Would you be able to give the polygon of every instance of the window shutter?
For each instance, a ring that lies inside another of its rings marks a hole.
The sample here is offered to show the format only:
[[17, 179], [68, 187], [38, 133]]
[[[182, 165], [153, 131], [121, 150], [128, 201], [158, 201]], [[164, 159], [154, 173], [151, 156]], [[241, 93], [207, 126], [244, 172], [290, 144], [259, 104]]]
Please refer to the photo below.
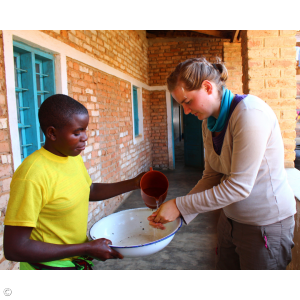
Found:
[[44, 145], [45, 139], [40, 127], [38, 117], [38, 111], [40, 106], [44, 100], [55, 93], [55, 84], [54, 59], [52, 55], [31, 47], [22, 43], [14, 41], [15, 82], [18, 120], [21, 154], [21, 160], [22, 160]]

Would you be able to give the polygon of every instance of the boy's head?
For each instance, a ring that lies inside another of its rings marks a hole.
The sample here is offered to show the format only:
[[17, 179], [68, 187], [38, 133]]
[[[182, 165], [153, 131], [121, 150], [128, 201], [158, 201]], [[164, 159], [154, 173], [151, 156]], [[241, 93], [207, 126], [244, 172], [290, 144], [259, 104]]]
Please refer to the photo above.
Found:
[[40, 107], [38, 116], [41, 128], [46, 138], [46, 140], [44, 148], [53, 153], [60, 156], [77, 156], [85, 147], [85, 143], [87, 139], [86, 130], [88, 124], [89, 118], [87, 109], [80, 103], [67, 95], [59, 94], [51, 96], [44, 101]]
[[50, 125], [57, 129], [61, 129], [70, 122], [73, 118], [74, 114], [88, 114], [87, 110], [82, 104], [70, 97], [66, 95], [62, 94], [56, 94], [49, 97], [44, 101], [40, 107], [38, 115], [41, 128], [44, 134], [46, 135], [46, 130]]

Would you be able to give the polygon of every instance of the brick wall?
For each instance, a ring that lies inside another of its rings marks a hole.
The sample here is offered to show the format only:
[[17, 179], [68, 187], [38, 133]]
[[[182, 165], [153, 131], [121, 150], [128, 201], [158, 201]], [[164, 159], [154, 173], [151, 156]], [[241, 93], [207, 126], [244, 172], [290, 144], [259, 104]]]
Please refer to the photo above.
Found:
[[[131, 89], [130, 83], [86, 65], [71, 59], [67, 59], [68, 87], [69, 95], [81, 103], [88, 109], [90, 118], [88, 129], [88, 139], [86, 148], [82, 155], [84, 162], [93, 182], [100, 182], [109, 183], [129, 179], [143, 171], [147, 171], [152, 164], [151, 147], [151, 127], [150, 96], [148, 91], [143, 92], [144, 125], [145, 129], [144, 141], [134, 145], [132, 139], [132, 112]], [[124, 199], [124, 194], [105, 201], [92, 203], [91, 202], [89, 210], [88, 227], [103, 217], [113, 212]]]
[[241, 43], [234, 43], [224, 42], [224, 50], [223, 48], [224, 56], [224, 62], [226, 67], [228, 71], [228, 79], [226, 83], [227, 88], [231, 90], [233, 93], [242, 94], [243, 92], [242, 73], [243, 75], [242, 66], [242, 65]]
[[153, 147], [152, 151], [153, 159], [152, 163], [154, 168], [165, 169], [169, 168], [168, 147], [167, 117], [166, 96], [165, 91], [151, 91], [151, 104], [150, 108], [151, 112], [151, 139]]
[[[296, 137], [299, 138], [300, 138], [300, 79], [297, 79], [296, 86], [297, 90], [296, 95], [296, 106], [298, 117], [297, 115], [296, 132]], [[299, 60], [297, 60], [296, 63], [296, 75], [299, 75], [296, 77], [299, 77], [300, 75], [300, 71]], [[298, 42], [297, 41], [296, 46], [300, 47], [300, 42]], [[300, 33], [298, 32], [297, 32], [298, 34]]]
[[296, 107], [296, 72], [295, 67], [296, 47], [296, 39], [295, 37], [296, 31], [292, 30], [250, 30], [242, 32], [242, 44], [244, 79], [244, 93], [248, 92], [259, 97], [269, 104], [274, 111], [279, 121], [285, 149], [285, 167], [294, 167], [295, 153], [294, 151], [295, 147]]
[[7, 205], [9, 197], [10, 185], [11, 180], [13, 172], [11, 149], [10, 137], [8, 125], [8, 120], [7, 103], [6, 94], [5, 71], [4, 64], [3, 47], [2, 32], [0, 32], [0, 215], [0, 270], [11, 269], [17, 269], [19, 265], [18, 263], [10, 262], [6, 260], [3, 254], [3, 243], [4, 219]]
[[114, 68], [132, 76], [137, 79], [148, 84], [148, 73], [147, 69], [148, 65], [147, 51], [148, 47], [148, 43], [145, 31], [129, 30], [44, 30], [41, 31], [67, 44], [76, 49], [93, 57]]
[[[143, 171], [147, 171], [152, 166], [151, 121], [151, 95], [149, 91], [143, 90], [144, 140], [134, 145], [132, 139], [132, 114], [131, 87], [130, 83], [68, 58], [67, 60], [68, 86], [69, 95], [87, 107], [90, 118], [87, 147], [82, 154], [84, 162], [93, 182], [114, 182], [129, 179]], [[78, 50], [92, 56], [101, 61], [143, 82], [148, 83], [147, 61], [147, 41], [145, 37], [145, 31], [66, 31], [60, 30], [43, 32], [66, 43]], [[0, 269], [15, 269], [19, 267], [19, 263], [13, 263], [5, 260], [2, 249], [3, 225], [5, 211], [9, 197], [9, 187], [13, 172], [8, 123], [5, 77], [3, 55], [2, 32], [0, 38], [0, 169], [0, 209], [1, 213], [0, 220]], [[96, 221], [113, 212], [127, 195], [123, 195], [104, 201], [89, 204], [88, 229]]]
[[179, 38], [175, 39], [149, 39], [148, 43], [149, 45], [148, 51], [149, 63], [149, 85], [154, 86], [166, 85], [166, 79], [179, 63], [189, 58], [200, 57], [204, 56], [209, 61], [213, 62], [215, 57], [219, 56], [222, 60], [223, 56], [223, 44], [224, 40], [218, 39], [183, 38]]

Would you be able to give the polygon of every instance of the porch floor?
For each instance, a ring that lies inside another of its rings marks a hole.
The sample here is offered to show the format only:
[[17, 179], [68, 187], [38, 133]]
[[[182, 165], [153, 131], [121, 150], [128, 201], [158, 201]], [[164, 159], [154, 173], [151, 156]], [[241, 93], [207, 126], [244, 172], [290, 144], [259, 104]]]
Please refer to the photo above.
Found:
[[[108, 260], [104, 262], [94, 261], [94, 269], [101, 270], [213, 270], [215, 262], [215, 251], [217, 238], [216, 235], [216, 225], [220, 211], [208, 212], [210, 213], [199, 214], [188, 226], [184, 224], [174, 237], [168, 246], [159, 252], [149, 256], [134, 258], [128, 258], [113, 260]], [[176, 197], [186, 195], [194, 186], [202, 176], [202, 171], [195, 168], [184, 166], [183, 145], [183, 139], [175, 148], [175, 170], [162, 171], [167, 177], [169, 181], [169, 189], [166, 201]], [[140, 195], [140, 190], [136, 190], [119, 206], [116, 212], [133, 208], [146, 207]]]

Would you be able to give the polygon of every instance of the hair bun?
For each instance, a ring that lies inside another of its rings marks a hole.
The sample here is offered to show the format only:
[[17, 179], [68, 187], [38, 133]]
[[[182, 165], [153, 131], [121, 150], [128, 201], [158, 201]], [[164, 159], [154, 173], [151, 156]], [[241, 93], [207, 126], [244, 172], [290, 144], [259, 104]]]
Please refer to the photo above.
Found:
[[183, 62], [178, 64], [173, 72], [168, 76], [167, 81], [168, 90], [171, 92], [180, 84], [184, 84], [184, 86], [187, 91], [191, 91], [200, 89], [204, 80], [212, 81], [216, 84], [219, 94], [222, 95], [223, 89], [225, 87], [225, 82], [228, 77], [228, 73], [226, 68], [224, 64], [219, 57], [215, 57], [215, 64], [208, 61], [203, 57], [199, 58], [192, 58], [188, 59]]
[[228, 73], [227, 69], [223, 63], [218, 61], [218, 62], [212, 64], [212, 65], [220, 74], [220, 80], [224, 82], [228, 79]]

